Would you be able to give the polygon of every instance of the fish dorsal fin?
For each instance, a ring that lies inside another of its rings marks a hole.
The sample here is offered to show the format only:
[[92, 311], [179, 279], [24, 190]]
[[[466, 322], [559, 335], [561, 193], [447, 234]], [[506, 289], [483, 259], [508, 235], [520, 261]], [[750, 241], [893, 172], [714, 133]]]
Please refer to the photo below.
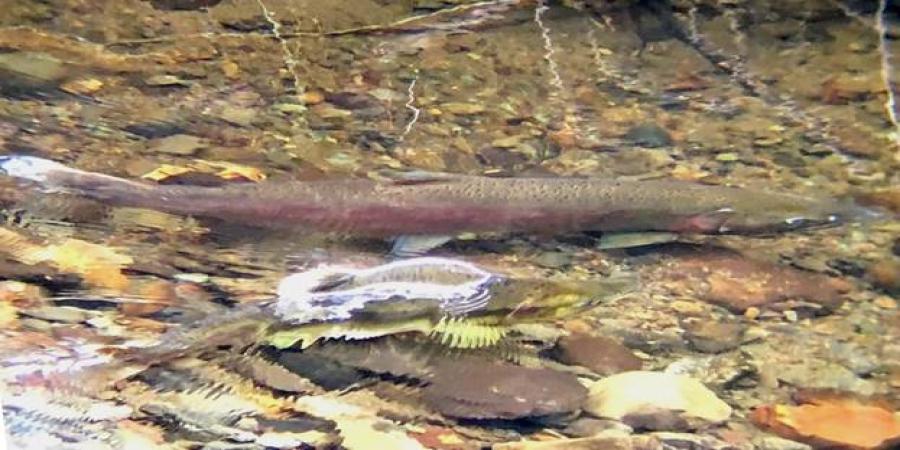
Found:
[[393, 184], [402, 185], [409, 185], [439, 183], [443, 183], [457, 181], [463, 178], [467, 177], [467, 175], [442, 172], [436, 172], [420, 170], [404, 171], [389, 169], [384, 169], [373, 172], [371, 176], [377, 180]]

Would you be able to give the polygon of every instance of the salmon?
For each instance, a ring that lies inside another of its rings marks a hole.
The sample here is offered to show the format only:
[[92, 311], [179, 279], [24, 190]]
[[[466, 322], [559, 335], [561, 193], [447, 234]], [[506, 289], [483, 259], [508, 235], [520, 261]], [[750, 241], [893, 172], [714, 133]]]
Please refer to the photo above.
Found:
[[66, 192], [90, 198], [112, 205], [147, 208], [171, 213], [214, 218], [261, 227], [291, 228], [383, 238], [396, 237], [395, 251], [419, 254], [462, 233], [511, 232], [554, 234], [583, 231], [598, 231], [608, 233], [661, 232], [679, 234], [730, 234], [757, 235], [829, 227], [878, 214], [850, 203], [777, 192], [667, 180], [626, 181], [595, 178], [501, 178], [449, 174], [407, 173], [388, 180], [350, 179], [233, 184], [217, 187], [150, 184], [72, 168], [50, 160], [28, 156], [0, 156], [0, 172], [19, 179], [30, 180], [45, 190]]
[[274, 308], [280, 322], [267, 341], [280, 348], [290, 347], [301, 341], [301, 347], [306, 347], [322, 339], [364, 339], [393, 334], [415, 332], [436, 338], [445, 345], [460, 348], [476, 348], [496, 345], [514, 324], [548, 322], [586, 312], [601, 304], [620, 298], [636, 290], [640, 282], [636, 275], [624, 272], [586, 279], [559, 279], [514, 277], [487, 271], [470, 263], [454, 259], [434, 257], [407, 258], [368, 268], [325, 265], [288, 276], [280, 282]]

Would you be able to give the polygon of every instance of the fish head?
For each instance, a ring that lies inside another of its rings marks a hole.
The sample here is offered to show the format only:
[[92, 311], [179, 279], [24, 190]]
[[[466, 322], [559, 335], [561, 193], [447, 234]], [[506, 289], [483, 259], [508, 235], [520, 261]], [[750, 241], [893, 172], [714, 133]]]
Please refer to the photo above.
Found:
[[640, 287], [640, 277], [635, 273], [617, 271], [606, 277], [561, 280], [553, 279], [517, 279], [512, 281], [513, 287], [497, 293], [496, 298], [492, 300], [489, 309], [510, 310], [505, 315], [508, 320], [518, 317], [541, 318], [558, 318], [569, 317], [630, 294]]
[[883, 217], [882, 213], [876, 210], [860, 206], [852, 202], [829, 199], [819, 199], [787, 194], [757, 193], [751, 198], [746, 200], [743, 205], [735, 205], [719, 226], [718, 232], [725, 234], [753, 234], [760, 235], [835, 227], [846, 223], [876, 220]]

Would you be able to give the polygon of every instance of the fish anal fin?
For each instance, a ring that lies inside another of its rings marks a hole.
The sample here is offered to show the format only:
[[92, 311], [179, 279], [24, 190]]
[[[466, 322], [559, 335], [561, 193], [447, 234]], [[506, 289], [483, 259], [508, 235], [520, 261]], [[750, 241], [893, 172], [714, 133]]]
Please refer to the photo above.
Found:
[[669, 232], [636, 232], [632, 233], [604, 233], [599, 240], [598, 248], [603, 250], [614, 249], [638, 247], [657, 244], [668, 243], [677, 240], [677, 234]]
[[422, 256], [431, 250], [440, 246], [452, 240], [453, 236], [439, 235], [404, 235], [394, 239], [390, 255], [395, 258], [406, 258]]

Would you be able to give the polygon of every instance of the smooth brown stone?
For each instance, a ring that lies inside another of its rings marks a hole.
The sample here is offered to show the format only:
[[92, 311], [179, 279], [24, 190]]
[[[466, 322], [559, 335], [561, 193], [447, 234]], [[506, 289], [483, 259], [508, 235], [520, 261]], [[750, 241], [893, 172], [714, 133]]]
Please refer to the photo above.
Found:
[[605, 376], [627, 371], [640, 370], [644, 362], [629, 349], [617, 341], [611, 338], [581, 334], [574, 334], [560, 339], [555, 350], [558, 360], [566, 364], [577, 365], [587, 368], [598, 374]]
[[713, 248], [701, 250], [678, 256], [672, 261], [668, 275], [677, 284], [683, 284], [678, 289], [691, 290], [699, 298], [708, 302], [720, 305], [736, 313], [742, 313], [752, 307], [763, 307], [788, 300], [800, 300], [818, 304], [826, 311], [831, 311], [839, 307], [844, 301], [844, 296], [852, 287], [849, 282], [841, 279], [773, 263], [751, 259], [733, 251]]
[[436, 365], [430, 385], [425, 389], [424, 400], [430, 407], [447, 416], [470, 419], [515, 419], [564, 415], [579, 410], [587, 395], [587, 389], [581, 385], [575, 375], [548, 369], [529, 368], [477, 358], [466, 358], [458, 360], [449, 360]]

